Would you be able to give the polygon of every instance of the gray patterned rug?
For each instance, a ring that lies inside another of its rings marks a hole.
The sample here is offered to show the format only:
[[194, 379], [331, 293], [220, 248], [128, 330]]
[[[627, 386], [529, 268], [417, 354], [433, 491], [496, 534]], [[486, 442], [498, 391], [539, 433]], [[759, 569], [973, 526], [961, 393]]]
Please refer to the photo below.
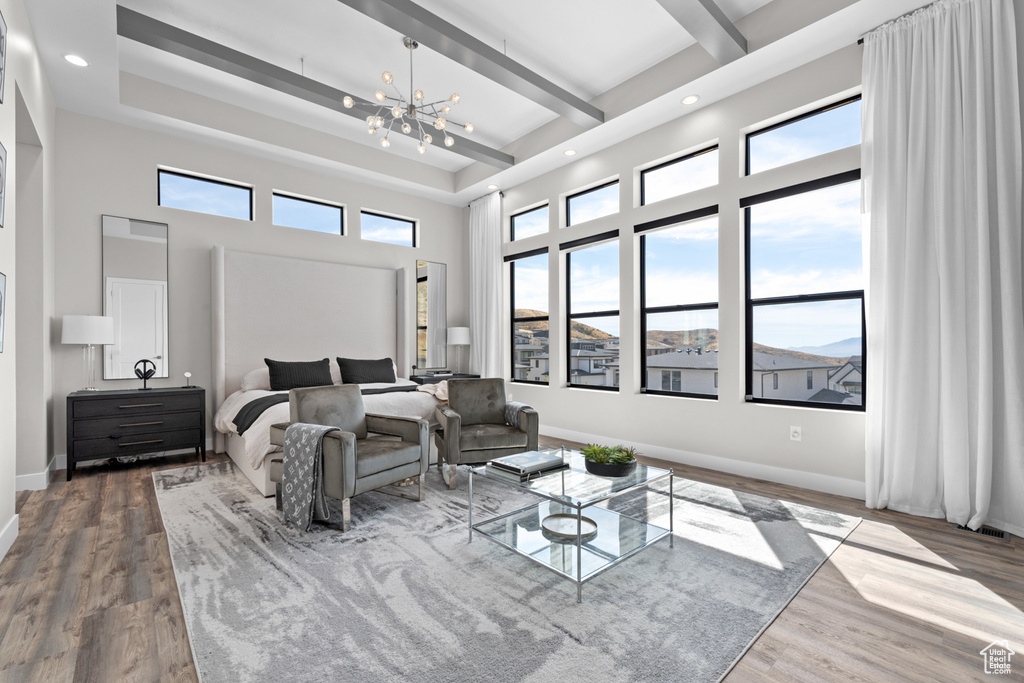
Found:
[[[343, 534], [317, 525], [307, 534], [283, 525], [271, 499], [263, 499], [229, 461], [153, 473], [198, 672], [205, 683], [258, 680], [383, 682], [628, 681], [718, 681], [858, 523], [859, 519], [681, 479], [675, 482], [675, 546], [661, 541], [584, 585], [582, 604], [576, 604], [576, 585], [482, 538], [467, 543], [465, 487], [448, 492], [435, 468], [428, 473], [426, 500], [416, 502], [372, 492], [352, 499], [352, 530]], [[510, 511], [539, 499], [477, 477], [474, 496], [475, 515]], [[653, 490], [612, 500], [617, 510], [667, 527], [667, 482]]]

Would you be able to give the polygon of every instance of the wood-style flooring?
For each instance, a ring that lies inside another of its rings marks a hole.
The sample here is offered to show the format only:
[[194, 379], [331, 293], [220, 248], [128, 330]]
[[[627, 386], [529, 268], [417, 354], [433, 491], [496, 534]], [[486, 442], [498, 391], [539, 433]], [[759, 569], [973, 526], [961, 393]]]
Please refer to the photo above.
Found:
[[[725, 683], [827, 681], [987, 681], [979, 651], [994, 639], [1009, 639], [1018, 653], [1012, 675], [1001, 680], [1024, 680], [1024, 539], [999, 540], [954, 530], [947, 522], [865, 509], [862, 502], [773, 483], [675, 464], [676, 475], [753, 493], [863, 517], [863, 521], [730, 672]], [[94, 682], [197, 680], [151, 474], [156, 470], [195, 464], [192, 454], [127, 464], [111, 464], [80, 468], [70, 483], [59, 471], [46, 490], [18, 493], [19, 537], [0, 565], [0, 681]], [[542, 438], [543, 446], [558, 446], [562, 441]], [[212, 463], [227, 457], [210, 454]], [[440, 476], [434, 467], [427, 476]]]

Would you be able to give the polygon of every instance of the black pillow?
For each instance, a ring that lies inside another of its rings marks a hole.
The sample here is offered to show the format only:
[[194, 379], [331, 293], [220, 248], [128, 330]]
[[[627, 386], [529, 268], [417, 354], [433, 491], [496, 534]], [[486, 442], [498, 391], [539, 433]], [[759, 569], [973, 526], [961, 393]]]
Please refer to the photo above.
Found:
[[271, 390], [278, 391], [304, 387], [327, 386], [333, 384], [328, 357], [318, 361], [293, 362], [277, 361], [265, 358], [265, 362], [269, 370]]
[[393, 362], [391, 358], [376, 360], [349, 359], [337, 357], [343, 383], [350, 384], [373, 383], [396, 383], [396, 378]]

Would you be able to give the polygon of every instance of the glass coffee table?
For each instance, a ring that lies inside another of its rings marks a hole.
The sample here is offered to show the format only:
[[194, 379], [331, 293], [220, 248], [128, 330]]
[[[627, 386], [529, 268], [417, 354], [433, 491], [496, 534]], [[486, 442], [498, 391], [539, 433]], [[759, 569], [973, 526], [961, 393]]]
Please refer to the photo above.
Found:
[[[563, 451], [568, 468], [524, 482], [518, 482], [488, 474], [486, 466], [471, 467], [469, 477], [469, 542], [475, 532], [514, 552], [527, 558], [577, 584], [577, 601], [582, 602], [582, 584], [667, 536], [672, 546], [673, 481], [674, 471], [640, 464], [628, 476], [612, 478], [594, 475], [586, 471], [583, 456], [575, 451]], [[669, 528], [665, 528], [626, 516], [596, 505], [612, 498], [646, 487], [668, 478], [669, 508]], [[473, 475], [533, 494], [543, 500], [536, 504], [477, 523], [473, 522]]]

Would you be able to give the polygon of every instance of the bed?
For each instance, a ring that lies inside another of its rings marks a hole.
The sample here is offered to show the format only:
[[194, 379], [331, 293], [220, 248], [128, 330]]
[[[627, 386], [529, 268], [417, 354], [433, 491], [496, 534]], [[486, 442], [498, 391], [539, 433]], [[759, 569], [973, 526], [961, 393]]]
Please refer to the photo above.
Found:
[[[213, 355], [214, 451], [225, 452], [264, 496], [273, 495], [274, 485], [269, 478], [269, 460], [277, 450], [269, 442], [269, 425], [288, 420], [289, 411], [287, 401], [270, 407], [239, 436], [232, 420], [241, 408], [252, 400], [274, 393], [263, 387], [243, 389], [242, 380], [253, 371], [265, 367], [264, 357], [283, 361], [329, 359], [336, 370], [335, 357], [376, 359], [389, 358], [396, 360], [396, 386], [409, 385], [404, 368], [410, 368], [413, 283], [406, 269], [385, 269], [240, 252], [214, 246], [211, 254]], [[416, 390], [368, 394], [364, 391], [366, 412], [427, 418], [436, 430], [433, 414], [437, 401], [431, 394]], [[370, 390], [382, 388], [376, 385], [360, 385]]]

